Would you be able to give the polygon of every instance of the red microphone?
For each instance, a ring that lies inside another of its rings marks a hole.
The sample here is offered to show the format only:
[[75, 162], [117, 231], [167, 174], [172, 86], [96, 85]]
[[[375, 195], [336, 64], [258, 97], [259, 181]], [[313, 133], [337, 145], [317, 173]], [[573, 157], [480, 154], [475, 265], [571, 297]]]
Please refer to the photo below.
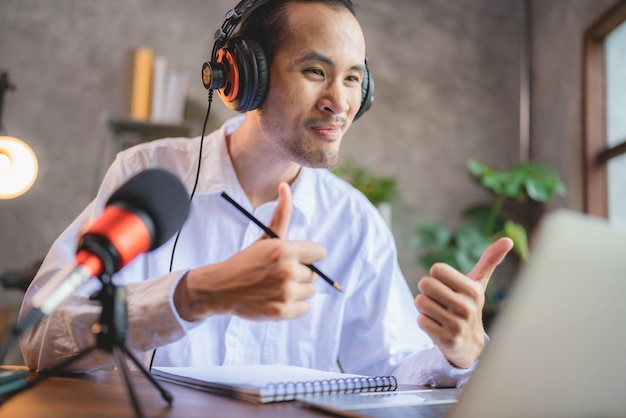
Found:
[[150, 169], [137, 174], [111, 195], [102, 214], [87, 230], [80, 238], [76, 256], [76, 266], [68, 273], [58, 274], [42, 286], [32, 299], [31, 304], [33, 309], [16, 324], [12, 331], [14, 336], [19, 336], [24, 332], [58, 307], [76, 290], [92, 277], [100, 277], [105, 274], [110, 276], [126, 265], [139, 255], [158, 247], [167, 241], [183, 224], [189, 214], [189, 199], [185, 188], [175, 176], [166, 171], [158, 169]]
[[88, 229], [87, 233], [82, 236], [76, 256], [76, 265], [82, 265], [89, 269], [91, 276], [99, 277], [105, 272], [111, 274], [127, 264], [137, 256], [149, 250], [151, 242], [151, 229], [146, 219], [132, 211], [116, 205], [106, 206], [105, 212]]

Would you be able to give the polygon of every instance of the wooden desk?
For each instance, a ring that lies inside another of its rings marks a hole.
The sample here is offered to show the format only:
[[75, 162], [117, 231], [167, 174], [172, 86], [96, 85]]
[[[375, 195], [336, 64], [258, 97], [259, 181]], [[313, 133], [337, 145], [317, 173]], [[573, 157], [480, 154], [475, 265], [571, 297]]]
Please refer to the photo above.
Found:
[[[99, 371], [94, 373], [69, 377], [63, 376], [53, 376], [14, 396], [0, 406], [0, 418], [31, 418], [35, 417], [50, 418], [61, 418], [136, 417], [121, 373], [114, 371]], [[177, 417], [185, 418], [202, 417], [238, 418], [236, 417], [275, 418], [323, 417], [327, 415], [300, 407], [297, 402], [286, 402], [258, 405], [215, 395], [165, 382], [159, 382], [174, 395], [174, 400], [171, 407], [164, 401], [154, 386], [138, 372], [131, 372], [134, 386], [145, 418]]]

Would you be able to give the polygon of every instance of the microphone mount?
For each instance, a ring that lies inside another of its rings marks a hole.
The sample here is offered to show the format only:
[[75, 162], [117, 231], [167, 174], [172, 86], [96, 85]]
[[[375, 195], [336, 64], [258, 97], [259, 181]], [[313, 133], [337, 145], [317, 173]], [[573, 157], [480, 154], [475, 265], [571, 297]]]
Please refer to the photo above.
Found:
[[[144, 417], [136, 392], [133, 386], [131, 376], [125, 358], [129, 359], [153, 385], [160, 393], [162, 397], [169, 405], [173, 402], [173, 395], [158, 382], [128, 348], [126, 344], [128, 325], [127, 292], [125, 286], [115, 284], [112, 278], [115, 268], [112, 263], [104, 263], [105, 268], [98, 278], [102, 284], [102, 287], [95, 297], [102, 305], [99, 321], [93, 324], [91, 330], [96, 338], [96, 344], [82, 351], [75, 356], [61, 362], [45, 374], [40, 374], [20, 386], [14, 391], [4, 395], [3, 401], [25, 389], [32, 387], [56, 371], [62, 371], [75, 362], [88, 355], [95, 350], [103, 350], [112, 354], [115, 364], [122, 374], [136, 417], [140, 418]], [[23, 375], [16, 375], [16, 380], [24, 379]]]

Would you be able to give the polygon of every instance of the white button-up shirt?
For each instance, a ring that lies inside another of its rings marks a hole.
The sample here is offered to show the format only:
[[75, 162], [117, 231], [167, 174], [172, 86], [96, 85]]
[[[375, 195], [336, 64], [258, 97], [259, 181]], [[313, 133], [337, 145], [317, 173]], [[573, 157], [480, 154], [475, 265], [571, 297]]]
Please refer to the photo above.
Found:
[[[456, 369], [449, 364], [432, 341], [417, 325], [418, 316], [411, 293], [399, 268], [393, 236], [379, 213], [362, 194], [327, 170], [303, 168], [292, 186], [294, 207], [287, 238], [291, 240], [306, 240], [318, 243], [326, 248], [328, 256], [315, 265], [339, 284], [345, 292], [338, 292], [322, 280], [316, 280], [317, 292], [310, 300], [310, 312], [296, 319], [253, 321], [230, 315], [216, 315], [191, 324], [182, 320], [174, 308], [172, 297], [179, 280], [188, 270], [227, 259], [255, 242], [261, 235], [261, 230], [219, 195], [223, 190], [267, 225], [276, 206], [276, 200], [253, 209], [238, 181], [228, 154], [225, 138], [239, 126], [241, 119], [236, 117], [205, 138], [198, 187], [192, 200], [190, 214], [183, 227], [174, 255], [173, 272], [168, 272], [174, 238], [155, 250], [139, 256], [114, 276], [116, 283], [127, 285], [129, 325], [127, 344], [137, 353], [143, 353], [146, 365], [155, 347], [154, 366], [187, 366], [280, 363], [336, 371], [339, 363], [346, 372], [368, 375], [395, 375], [401, 383], [453, 385], [468, 376], [470, 369]], [[55, 242], [25, 297], [22, 312], [28, 311], [31, 298], [43, 284], [72, 265], [81, 228], [98, 217], [111, 193], [132, 176], [146, 169], [157, 167], [171, 171], [191, 191], [196, 175], [200, 138], [169, 138], [142, 144], [120, 153], [106, 175], [97, 196]], [[51, 368], [62, 359], [93, 345], [95, 340], [89, 329], [98, 318], [101, 306], [87, 298], [99, 282], [93, 279], [90, 284], [74, 294], [65, 306], [47, 317], [22, 338], [21, 345], [28, 366], [41, 370]], [[70, 367], [82, 370], [112, 364], [112, 357], [98, 349]]]

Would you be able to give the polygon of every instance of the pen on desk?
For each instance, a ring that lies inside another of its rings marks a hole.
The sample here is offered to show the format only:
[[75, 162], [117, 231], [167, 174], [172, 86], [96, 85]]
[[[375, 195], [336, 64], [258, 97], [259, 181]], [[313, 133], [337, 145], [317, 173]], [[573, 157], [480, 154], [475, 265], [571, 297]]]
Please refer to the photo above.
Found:
[[[238, 209], [242, 213], [263, 230], [269, 237], [274, 238], [280, 238], [277, 234], [268, 227], [261, 222], [249, 212], [230, 197], [226, 192], [222, 192], [221, 196]], [[338, 283], [335, 282], [318, 269], [318, 268], [311, 264], [305, 264], [305, 266], [318, 275], [334, 288], [342, 293], [342, 290]]]

